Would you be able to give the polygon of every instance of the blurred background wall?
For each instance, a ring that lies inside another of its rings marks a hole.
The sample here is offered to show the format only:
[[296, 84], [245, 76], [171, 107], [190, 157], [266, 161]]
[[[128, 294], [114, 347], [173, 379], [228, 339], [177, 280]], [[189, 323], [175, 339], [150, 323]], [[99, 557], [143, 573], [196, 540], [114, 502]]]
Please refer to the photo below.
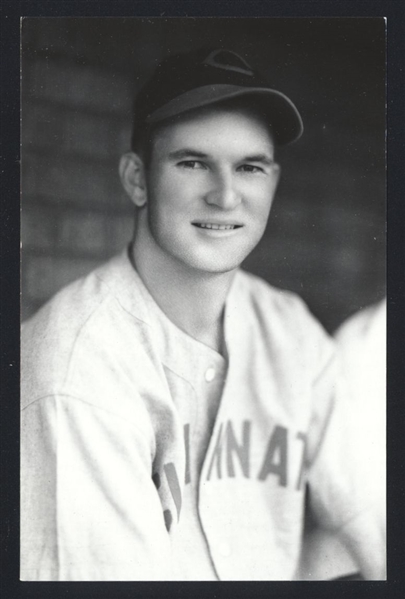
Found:
[[296, 103], [304, 119], [305, 135], [295, 144], [279, 150], [278, 160], [282, 166], [282, 178], [264, 238], [243, 266], [273, 284], [299, 293], [330, 333], [351, 313], [385, 296], [385, 24], [382, 18], [331, 18], [327, 19], [241, 18], [136, 19], [130, 18], [27, 18], [22, 25], [22, 319], [27, 318], [62, 286], [82, 275], [123, 248], [131, 238], [134, 212], [120, 185], [117, 166], [121, 153], [129, 150], [132, 98], [157, 62], [168, 53], [185, 50], [205, 44], [231, 48], [268, 73], [276, 88], [285, 93]]

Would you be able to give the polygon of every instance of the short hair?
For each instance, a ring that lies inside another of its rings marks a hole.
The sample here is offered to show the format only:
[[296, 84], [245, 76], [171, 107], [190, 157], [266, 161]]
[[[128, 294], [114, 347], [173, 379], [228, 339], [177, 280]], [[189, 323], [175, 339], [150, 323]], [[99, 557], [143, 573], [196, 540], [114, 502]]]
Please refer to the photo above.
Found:
[[143, 162], [146, 169], [149, 168], [152, 155], [153, 145], [154, 138], [156, 134], [156, 129], [161, 128], [157, 125], [158, 126], [145, 126], [141, 128], [135, 129], [132, 134], [131, 143], [131, 150], [140, 156]]

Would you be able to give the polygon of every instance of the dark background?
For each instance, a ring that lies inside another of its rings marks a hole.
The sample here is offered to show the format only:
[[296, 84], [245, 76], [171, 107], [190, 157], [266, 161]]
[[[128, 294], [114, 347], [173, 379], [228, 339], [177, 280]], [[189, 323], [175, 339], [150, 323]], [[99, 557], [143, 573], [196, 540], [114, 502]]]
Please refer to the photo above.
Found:
[[385, 23], [383, 18], [88, 18], [46, 18], [22, 20], [22, 318], [28, 317], [64, 284], [82, 275], [124, 247], [131, 237], [133, 225], [133, 206], [121, 188], [117, 168], [120, 154], [129, 149], [132, 97], [158, 61], [169, 52], [180, 51], [206, 44], [231, 48], [267, 73], [277, 89], [287, 94], [297, 105], [304, 119], [305, 133], [297, 143], [278, 150], [278, 160], [282, 166], [282, 178], [264, 239], [243, 266], [273, 284], [299, 293], [330, 333], [351, 313], [385, 296]]

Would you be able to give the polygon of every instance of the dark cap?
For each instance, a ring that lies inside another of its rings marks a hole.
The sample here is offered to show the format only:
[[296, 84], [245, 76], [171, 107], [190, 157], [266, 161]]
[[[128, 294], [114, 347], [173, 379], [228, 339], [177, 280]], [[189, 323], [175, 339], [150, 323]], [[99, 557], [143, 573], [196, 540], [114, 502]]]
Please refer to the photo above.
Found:
[[282, 93], [272, 88], [269, 82], [257, 71], [252, 69], [241, 56], [230, 50], [203, 48], [189, 53], [172, 55], [159, 64], [151, 78], [140, 91], [135, 102], [135, 115], [134, 136], [140, 130], [193, 109], [204, 107], [228, 99], [244, 96], [260, 98], [260, 110], [271, 125], [276, 145], [283, 145], [299, 139], [303, 131], [302, 119], [297, 109], [291, 100]]

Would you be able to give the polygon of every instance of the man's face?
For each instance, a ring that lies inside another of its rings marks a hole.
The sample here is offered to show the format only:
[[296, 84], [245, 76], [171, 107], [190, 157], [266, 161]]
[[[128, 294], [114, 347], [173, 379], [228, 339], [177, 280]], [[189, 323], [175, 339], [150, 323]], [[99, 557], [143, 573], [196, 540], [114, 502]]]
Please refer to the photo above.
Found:
[[149, 227], [154, 246], [164, 262], [170, 260], [189, 269], [213, 273], [229, 272], [239, 266], [257, 244], [264, 232], [278, 179], [278, 166], [273, 163], [274, 149], [270, 133], [264, 121], [252, 112], [241, 108], [229, 109], [212, 108], [199, 112], [179, 122], [168, 124], [156, 134], [147, 176], [147, 220], [144, 225]]

